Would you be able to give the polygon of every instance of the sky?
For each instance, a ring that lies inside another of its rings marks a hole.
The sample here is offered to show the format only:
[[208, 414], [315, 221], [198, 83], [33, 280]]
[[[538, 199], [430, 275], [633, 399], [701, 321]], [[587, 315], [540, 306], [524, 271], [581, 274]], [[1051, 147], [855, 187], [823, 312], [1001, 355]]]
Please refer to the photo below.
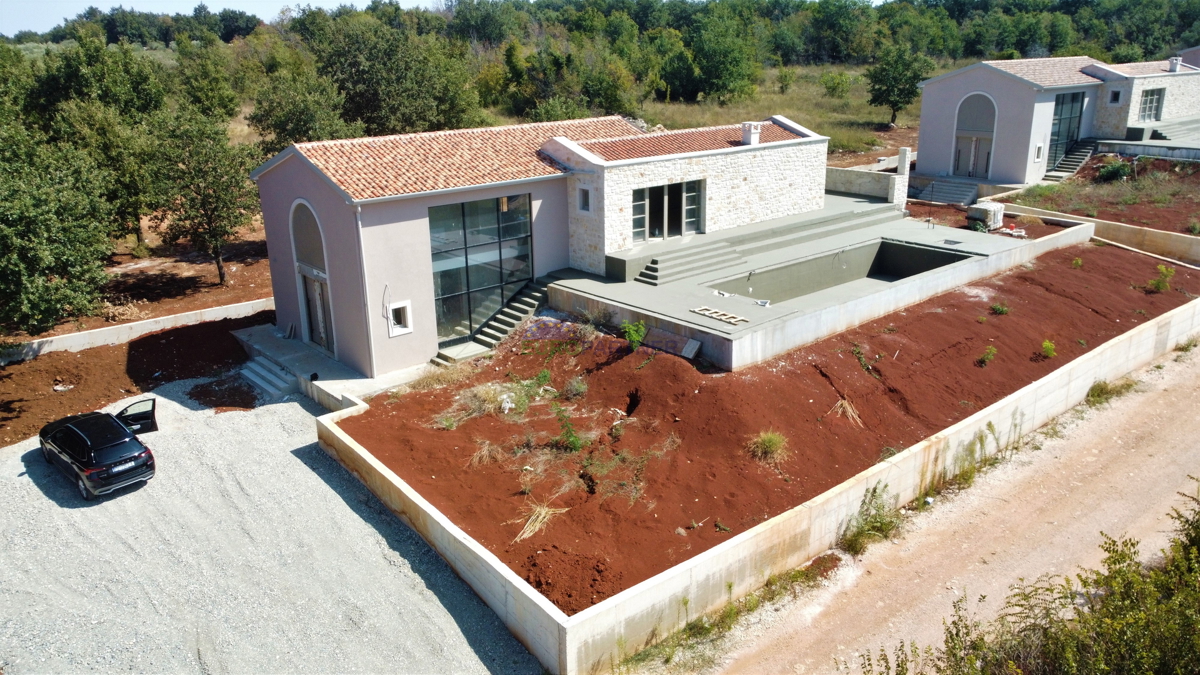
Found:
[[[119, 4], [140, 11], [165, 14], [189, 14], [201, 0], [141, 0], [128, 4], [120, 0], [0, 0], [0, 34], [11, 36], [20, 31], [30, 30], [42, 33], [61, 23], [64, 18], [72, 18], [92, 5], [104, 10]], [[214, 14], [227, 8], [240, 10], [257, 16], [265, 21], [273, 19], [284, 6], [299, 4], [331, 9], [342, 4], [351, 4], [361, 7], [369, 4], [370, 0], [304, 0], [300, 2], [293, 0], [209, 0], [205, 3]], [[427, 6], [429, 2], [422, 0], [399, 0], [402, 6]]]

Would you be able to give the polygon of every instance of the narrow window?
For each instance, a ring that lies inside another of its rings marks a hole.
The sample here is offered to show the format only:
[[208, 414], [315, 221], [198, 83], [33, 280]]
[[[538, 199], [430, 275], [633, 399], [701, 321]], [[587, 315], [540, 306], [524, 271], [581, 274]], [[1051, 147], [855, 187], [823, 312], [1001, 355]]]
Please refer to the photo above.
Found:
[[1121, 90], [1115, 90], [1110, 92], [1109, 105], [1116, 105], [1120, 104], [1121, 100]]
[[389, 337], [393, 337], [413, 332], [410, 318], [411, 312], [411, 301], [406, 300], [404, 301], [391, 303], [388, 307], [389, 329]]
[[646, 223], [647, 219], [646, 215], [647, 211], [646, 197], [647, 189], [633, 189], [633, 198], [632, 211], [633, 215], [632, 224], [632, 237], [634, 242], [644, 242], [646, 239]]
[[700, 181], [689, 181], [684, 184], [684, 234], [698, 233], [700, 229], [701, 193], [701, 185]]
[[1037, 144], [1035, 150], [1035, 162], [1039, 162], [1042, 161], [1043, 148], [1043, 144]]
[[590, 190], [585, 188], [579, 188], [579, 210], [582, 212], [591, 212], [590, 201]]

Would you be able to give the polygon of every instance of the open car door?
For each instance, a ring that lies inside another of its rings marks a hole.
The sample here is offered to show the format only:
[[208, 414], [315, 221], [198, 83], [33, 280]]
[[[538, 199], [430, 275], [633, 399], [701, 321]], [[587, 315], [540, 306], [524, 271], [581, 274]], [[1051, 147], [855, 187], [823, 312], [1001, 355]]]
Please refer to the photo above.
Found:
[[156, 399], [147, 399], [134, 403], [114, 416], [131, 431], [136, 435], [158, 430], [155, 415]]

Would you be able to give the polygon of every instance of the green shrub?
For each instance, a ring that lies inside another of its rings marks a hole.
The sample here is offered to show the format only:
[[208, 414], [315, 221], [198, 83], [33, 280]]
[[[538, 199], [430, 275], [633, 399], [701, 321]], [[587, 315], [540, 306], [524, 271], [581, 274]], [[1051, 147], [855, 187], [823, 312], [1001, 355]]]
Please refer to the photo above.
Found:
[[837, 99], [844, 99], [848, 96], [852, 81], [851, 77], [845, 72], [837, 71], [826, 71], [819, 79], [819, 84], [824, 88], [826, 97]]
[[533, 381], [536, 386], [540, 388], [541, 387], [547, 386], [551, 383], [552, 373], [547, 369], [542, 369], [535, 377]]
[[626, 321], [622, 321], [620, 328], [624, 337], [629, 343], [631, 351], [636, 351], [643, 344], [647, 331], [644, 321], [639, 321], [632, 323]]
[[796, 73], [792, 68], [779, 68], [776, 79], [780, 94], [787, 94], [791, 87], [796, 82]]
[[1137, 382], [1127, 377], [1114, 383], [1103, 380], [1096, 381], [1089, 389], [1084, 402], [1090, 407], [1097, 407], [1107, 403], [1113, 399], [1126, 394], [1134, 389]]
[[847, 524], [839, 538], [838, 545], [841, 549], [852, 555], [861, 555], [871, 542], [885, 539], [892, 535], [901, 526], [902, 518], [898, 508], [894, 505], [886, 484], [876, 484], [865, 493], [858, 512]]
[[984, 352], [977, 360], [977, 364], [981, 367], [986, 367], [994, 358], [998, 351], [996, 347], [988, 345], [984, 351]]
[[1010, 311], [1009, 307], [1005, 304], [999, 303], [991, 304], [990, 308], [991, 312], [996, 315], [1007, 315]]
[[553, 445], [562, 452], [571, 453], [577, 453], [585, 447], [586, 443], [578, 434], [575, 429], [568, 413], [563, 407], [555, 405], [553, 409], [560, 426], [560, 434], [553, 441]]
[[1195, 218], [1192, 218], [1189, 223], [1187, 227], [1187, 231], [1193, 235], [1200, 235], [1200, 221]]
[[1169, 283], [1171, 279], [1175, 274], [1175, 269], [1161, 264], [1156, 267], [1160, 276], [1147, 282], [1147, 287], [1150, 292], [1158, 293], [1168, 291], [1170, 287]]
[[1073, 259], [1071, 266], [1074, 269], [1078, 269], [1082, 268], [1083, 264], [1083, 259], [1078, 257]]
[[781, 433], [772, 430], [762, 432], [751, 438], [746, 447], [750, 454], [757, 460], [770, 463], [777, 463], [786, 459], [790, 452], [787, 446], [787, 439]]
[[1049, 340], [1044, 340], [1041, 347], [1041, 352], [1042, 356], [1048, 359], [1053, 358], [1057, 356], [1054, 343]]
[[1133, 173], [1133, 168], [1132, 164], [1120, 161], [1106, 164], [1099, 169], [1097, 176], [1100, 181], [1111, 182], [1124, 179], [1130, 177]]
[[574, 400], [583, 397], [588, 392], [588, 386], [583, 376], [577, 375], [569, 380], [563, 390], [563, 397], [568, 400]]

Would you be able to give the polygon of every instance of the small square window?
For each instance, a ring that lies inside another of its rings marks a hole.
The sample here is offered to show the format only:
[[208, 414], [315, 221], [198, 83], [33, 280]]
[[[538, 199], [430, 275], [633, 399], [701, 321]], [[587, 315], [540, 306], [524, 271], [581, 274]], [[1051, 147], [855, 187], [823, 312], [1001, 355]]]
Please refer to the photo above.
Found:
[[1035, 162], [1039, 162], [1042, 160], [1043, 146], [1042, 144], [1037, 144], [1035, 150]]
[[394, 337], [412, 332], [411, 315], [411, 301], [407, 300], [388, 304], [389, 337]]
[[1109, 101], [1109, 105], [1119, 105], [1121, 102], [1121, 90], [1114, 90], [1110, 92]]
[[578, 207], [580, 212], [591, 212], [590, 203], [590, 190], [586, 188], [579, 188], [579, 200]]

